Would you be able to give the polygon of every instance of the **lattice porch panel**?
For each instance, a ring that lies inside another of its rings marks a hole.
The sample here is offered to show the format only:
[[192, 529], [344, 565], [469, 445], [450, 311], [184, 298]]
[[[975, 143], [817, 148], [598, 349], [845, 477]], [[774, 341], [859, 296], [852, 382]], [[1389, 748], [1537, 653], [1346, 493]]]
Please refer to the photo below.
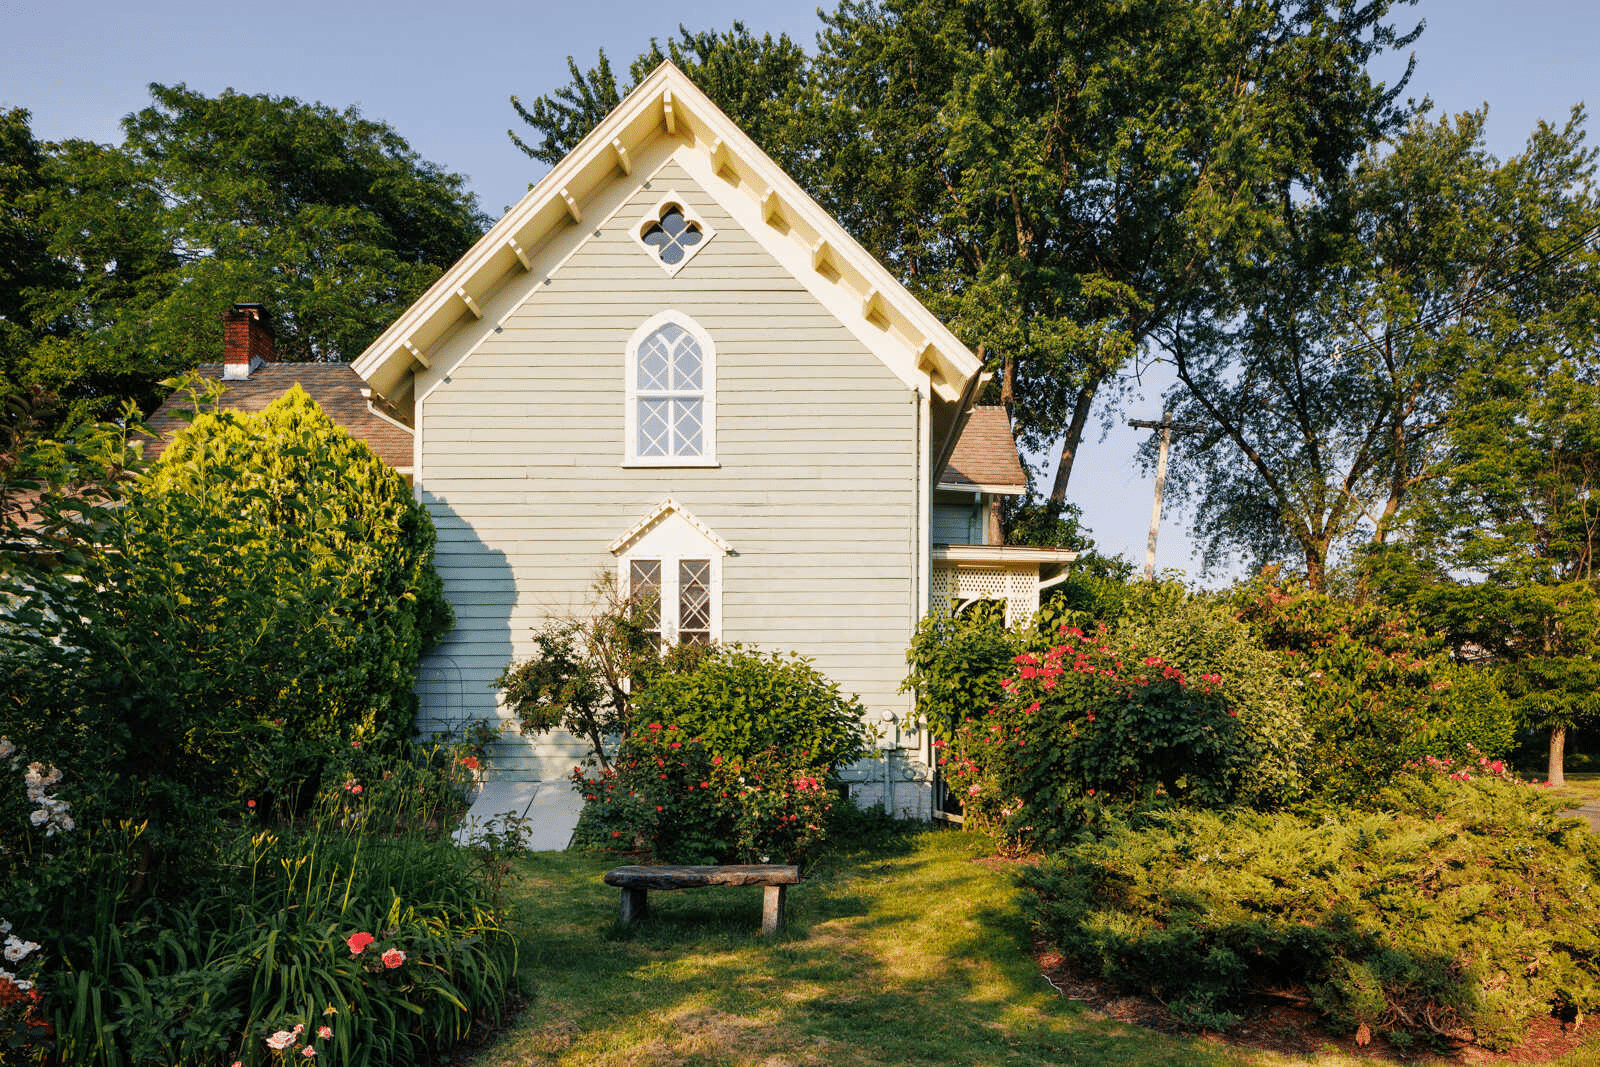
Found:
[[1029, 619], [1039, 608], [1038, 570], [1036, 565], [1011, 569], [1008, 574], [1007, 619], [1008, 626]]
[[1007, 626], [1028, 619], [1038, 607], [1037, 575], [1036, 568], [1009, 569], [1002, 567], [959, 567], [946, 565], [934, 569], [932, 576], [932, 603], [947, 610], [954, 610], [975, 599], [1004, 601]]

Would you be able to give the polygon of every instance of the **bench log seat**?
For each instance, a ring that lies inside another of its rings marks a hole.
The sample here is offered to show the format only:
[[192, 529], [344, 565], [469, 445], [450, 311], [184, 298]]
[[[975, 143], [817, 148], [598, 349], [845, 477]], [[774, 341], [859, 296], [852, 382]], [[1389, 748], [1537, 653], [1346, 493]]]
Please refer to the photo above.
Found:
[[713, 886], [765, 886], [762, 925], [762, 934], [771, 936], [783, 926], [786, 887], [801, 882], [799, 867], [791, 865], [760, 864], [754, 865], [671, 866], [619, 866], [604, 874], [604, 883], [621, 889], [620, 922], [625, 925], [645, 918], [648, 913], [647, 893], [652, 890], [661, 891]]

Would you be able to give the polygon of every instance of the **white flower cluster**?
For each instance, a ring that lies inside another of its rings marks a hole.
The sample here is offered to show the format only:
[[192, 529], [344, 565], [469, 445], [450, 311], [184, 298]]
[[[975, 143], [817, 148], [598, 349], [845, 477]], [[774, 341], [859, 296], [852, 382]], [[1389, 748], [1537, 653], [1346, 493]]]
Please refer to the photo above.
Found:
[[47, 838], [58, 832], [68, 832], [75, 828], [68, 803], [49, 795], [47, 791], [61, 780], [62, 772], [56, 767], [35, 762], [29, 764], [25, 773], [25, 781], [28, 799], [39, 806], [29, 815], [32, 824], [43, 829]]
[[[24, 940], [11, 933], [13, 925], [8, 921], [0, 920], [0, 934], [6, 935], [4, 943], [3, 952], [6, 961], [13, 964], [19, 963], [32, 953], [40, 948], [40, 944]], [[0, 981], [4, 981], [25, 992], [33, 989], [33, 984], [26, 980], [21, 979], [6, 969], [0, 968]]]

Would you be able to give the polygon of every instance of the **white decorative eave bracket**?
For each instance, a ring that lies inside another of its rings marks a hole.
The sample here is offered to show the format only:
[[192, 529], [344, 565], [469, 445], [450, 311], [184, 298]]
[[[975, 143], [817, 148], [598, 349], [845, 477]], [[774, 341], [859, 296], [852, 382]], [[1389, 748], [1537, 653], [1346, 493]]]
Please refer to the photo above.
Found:
[[440, 345], [466, 321], [470, 330], [487, 330], [501, 310], [491, 306], [502, 287], [529, 274], [549, 273], [546, 248], [560, 233], [586, 224], [597, 189], [623, 175], [638, 175], [646, 153], [662, 135], [678, 141], [705, 162], [690, 171], [704, 187], [709, 176], [717, 198], [748, 228], [755, 226], [768, 246], [793, 245], [792, 269], [812, 274], [805, 282], [907, 386], [927, 389], [933, 402], [934, 454], [970, 399], [981, 364], [969, 350], [670, 62], [664, 62], [649, 76], [353, 362], [353, 369], [390, 400], [411, 390], [417, 351], [428, 353], [434, 367], [422, 369], [435, 378], [450, 372], [449, 361], [471, 350], [471, 339]]
[[732, 554], [733, 548], [712, 530], [680, 505], [672, 497], [667, 497], [659, 504], [608, 546], [608, 550], [615, 555], [623, 552], [667, 517], [675, 514], [724, 555]]

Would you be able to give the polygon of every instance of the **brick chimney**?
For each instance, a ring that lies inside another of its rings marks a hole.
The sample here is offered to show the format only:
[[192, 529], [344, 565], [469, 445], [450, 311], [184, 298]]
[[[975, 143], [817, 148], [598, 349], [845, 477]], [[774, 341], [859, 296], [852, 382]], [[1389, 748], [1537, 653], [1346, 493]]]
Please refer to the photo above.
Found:
[[239, 302], [223, 313], [224, 331], [224, 381], [248, 379], [252, 371], [263, 364], [276, 362], [274, 333], [263, 305]]

